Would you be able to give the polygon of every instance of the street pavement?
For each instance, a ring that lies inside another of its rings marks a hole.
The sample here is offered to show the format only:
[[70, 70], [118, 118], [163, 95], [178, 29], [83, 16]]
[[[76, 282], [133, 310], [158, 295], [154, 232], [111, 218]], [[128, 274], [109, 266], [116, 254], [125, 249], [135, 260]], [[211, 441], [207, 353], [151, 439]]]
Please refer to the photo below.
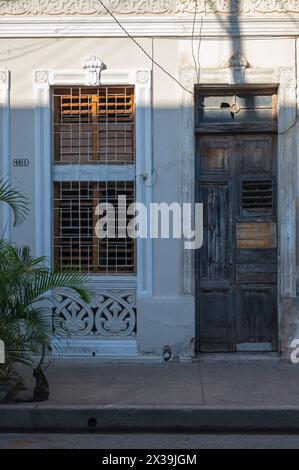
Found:
[[[186, 363], [144, 363], [138, 364], [104, 363], [96, 359], [80, 360], [57, 360], [53, 367], [49, 368], [46, 373], [50, 388], [50, 398], [44, 405], [51, 406], [185, 406], [195, 405], [214, 406], [299, 406], [299, 366], [278, 359], [254, 361], [249, 360], [245, 357], [244, 361], [210, 360]], [[25, 378], [27, 390], [20, 393], [18, 398], [31, 400], [35, 383], [29, 368], [24, 368], [21, 372]]]
[[224, 359], [214, 354], [211, 359], [180, 363], [105, 363], [96, 358], [81, 360], [58, 360], [46, 373], [50, 387], [50, 396], [48, 401], [38, 403], [32, 402], [34, 382], [29, 368], [21, 371], [25, 379], [26, 388], [15, 395], [9, 403], [0, 403], [0, 430], [12, 432], [78, 432], [95, 431], [104, 433], [119, 432], [168, 432], [225, 433], [246, 432], [299, 433], [299, 366], [270, 355], [258, 360], [252, 360], [252, 356], [240, 355], [232, 360]]
[[299, 435], [254, 435], [236, 434], [231, 435], [207, 434], [202, 435], [196, 434], [0, 434], [0, 449], [110, 449], [191, 449], [299, 449]]

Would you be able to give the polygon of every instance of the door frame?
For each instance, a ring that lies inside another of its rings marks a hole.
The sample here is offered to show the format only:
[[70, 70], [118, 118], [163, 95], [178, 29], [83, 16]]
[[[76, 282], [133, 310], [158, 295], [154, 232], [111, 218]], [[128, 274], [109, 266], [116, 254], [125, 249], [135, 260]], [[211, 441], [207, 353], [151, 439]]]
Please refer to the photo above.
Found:
[[[278, 89], [278, 132], [277, 155], [277, 220], [278, 242], [278, 323], [279, 349], [287, 350], [287, 345], [282, 343], [282, 331], [289, 327], [288, 320], [285, 314], [288, 304], [287, 300], [296, 298], [296, 199], [297, 195], [296, 180], [296, 124], [297, 107], [296, 96], [296, 68], [291, 66], [262, 69], [264, 68], [247, 68], [241, 81], [233, 75], [232, 79], [231, 69], [227, 67], [211, 68], [201, 68], [200, 81], [198, 85], [194, 67], [190, 65], [180, 68], [180, 81], [191, 93], [182, 90], [181, 101], [181, 134], [180, 165], [181, 169], [180, 194], [181, 202], [195, 203], [195, 167], [194, 163], [195, 147], [194, 93], [195, 85], [208, 88], [214, 87], [225, 88], [233, 87], [244, 88], [253, 87], [259, 89], [270, 87]], [[181, 295], [195, 295], [195, 257], [192, 250], [185, 250], [182, 244], [181, 253]]]
[[[236, 230], [237, 222], [243, 220], [239, 213], [241, 205], [240, 196], [240, 188], [234, 193], [231, 188], [238, 183], [237, 169], [240, 164], [239, 160], [229, 163], [229, 175], [215, 176], [200, 173], [200, 161], [201, 137], [206, 138], [208, 142], [214, 137], [219, 138], [225, 137], [230, 149], [235, 147], [239, 136], [272, 136], [272, 142], [275, 149], [273, 157], [273, 182], [275, 187], [274, 191], [273, 206], [277, 228], [277, 123], [270, 124], [266, 132], [254, 123], [246, 125], [246, 131], [242, 125], [228, 124], [224, 126], [219, 122], [219, 131], [217, 128], [218, 124], [208, 125], [196, 130], [195, 184], [195, 197], [197, 202], [205, 186], [217, 183], [221, 186], [227, 186], [228, 196], [228, 206], [227, 210], [230, 223], [228, 230], [228, 241], [231, 247], [230, 258], [230, 266], [227, 280], [229, 285], [220, 287], [225, 281], [211, 281], [215, 286], [215, 294], [227, 289], [228, 295], [228, 348], [228, 352], [246, 351], [250, 352], [257, 351], [264, 352], [268, 351], [276, 352], [278, 348], [278, 299], [277, 294], [274, 300], [275, 304], [275, 335], [273, 330], [271, 345], [273, 349], [269, 349], [268, 342], [266, 347], [262, 347], [262, 343], [251, 343], [249, 348], [237, 343], [238, 317], [238, 306], [240, 290], [247, 286], [247, 290], [254, 290], [258, 288], [261, 292], [275, 287], [276, 294], [278, 289], [278, 273], [276, 269], [276, 283], [270, 285], [266, 282], [262, 283], [238, 282], [236, 278], [236, 269], [237, 245]], [[202, 325], [202, 294], [207, 286], [204, 279], [205, 288], [200, 278], [200, 250], [196, 250], [194, 264], [195, 272], [195, 353], [201, 353], [200, 347], [205, 336]], [[263, 223], [274, 219], [263, 216]], [[276, 246], [276, 266], [278, 263], [278, 246]], [[263, 90], [255, 89], [258, 94]], [[251, 221], [257, 220], [254, 216]], [[210, 127], [215, 129], [211, 132]], [[247, 223], [249, 219], [245, 217]], [[235, 144], [231, 143], [235, 140]]]

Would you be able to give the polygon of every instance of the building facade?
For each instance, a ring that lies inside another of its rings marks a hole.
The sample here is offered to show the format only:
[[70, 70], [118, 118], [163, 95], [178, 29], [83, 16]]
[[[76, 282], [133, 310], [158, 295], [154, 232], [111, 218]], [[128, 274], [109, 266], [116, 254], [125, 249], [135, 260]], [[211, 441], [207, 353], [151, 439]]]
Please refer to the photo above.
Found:
[[[72, 266], [86, 273], [96, 296], [88, 306], [74, 295], [63, 292], [55, 297], [52, 309], [54, 328], [67, 336], [64, 355], [118, 358], [159, 358], [170, 348], [172, 358], [187, 360], [202, 352], [275, 351], [287, 356], [293, 340], [299, 338], [299, 187], [298, 61], [299, 5], [298, 0], [158, 0], [145, 2], [140, 0], [25, 0], [1, 0], [0, 5], [0, 78], [1, 170], [30, 197], [31, 213], [20, 227], [12, 228], [9, 210], [2, 209], [2, 229], [6, 226], [6, 236], [17, 243], [30, 245], [35, 256], [47, 255], [53, 267]], [[99, 202], [113, 202], [125, 194], [127, 203], [143, 203], [148, 209], [152, 203], [203, 203], [203, 247], [196, 250], [187, 250], [182, 239], [117, 237], [109, 241], [95, 237], [96, 207]]]

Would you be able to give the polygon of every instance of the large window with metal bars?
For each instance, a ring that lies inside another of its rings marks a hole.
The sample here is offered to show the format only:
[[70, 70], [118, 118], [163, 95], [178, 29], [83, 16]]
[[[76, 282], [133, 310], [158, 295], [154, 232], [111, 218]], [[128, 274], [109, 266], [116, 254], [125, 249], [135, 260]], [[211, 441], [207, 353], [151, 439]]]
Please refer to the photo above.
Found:
[[[91, 274], [135, 274], [135, 244], [133, 239], [123, 235], [123, 227], [121, 237], [116, 226], [114, 238], [97, 238], [95, 230], [98, 217], [95, 209], [99, 203], [111, 203], [115, 208], [115, 218], [118, 218], [117, 206], [118, 198], [125, 195], [127, 207], [135, 201], [135, 107], [133, 86], [102, 86], [98, 87], [61, 87], [53, 89], [53, 201], [54, 222], [53, 240], [54, 263], [61, 270], [70, 268]], [[130, 215], [125, 222], [130, 223]]]

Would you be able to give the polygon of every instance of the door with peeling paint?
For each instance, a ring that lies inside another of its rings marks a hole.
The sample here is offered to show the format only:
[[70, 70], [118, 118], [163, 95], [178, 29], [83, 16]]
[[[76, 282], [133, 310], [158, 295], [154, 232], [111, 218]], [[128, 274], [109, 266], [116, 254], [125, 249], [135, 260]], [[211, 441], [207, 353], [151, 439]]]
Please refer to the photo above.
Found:
[[[275, 119], [272, 128], [261, 123], [258, 133], [256, 127], [256, 120], [247, 124], [236, 122], [227, 127], [227, 131], [215, 132], [218, 126], [207, 128], [204, 121], [197, 127], [196, 164], [196, 201], [204, 203], [204, 242], [202, 247], [196, 254], [196, 312], [197, 350], [205, 352], [262, 351], [277, 351], [277, 269], [276, 196], [276, 136]], [[231, 102], [234, 106], [238, 101], [235, 93]], [[260, 132], [264, 128], [268, 128], [268, 132]], [[271, 104], [275, 101], [271, 95]]]

